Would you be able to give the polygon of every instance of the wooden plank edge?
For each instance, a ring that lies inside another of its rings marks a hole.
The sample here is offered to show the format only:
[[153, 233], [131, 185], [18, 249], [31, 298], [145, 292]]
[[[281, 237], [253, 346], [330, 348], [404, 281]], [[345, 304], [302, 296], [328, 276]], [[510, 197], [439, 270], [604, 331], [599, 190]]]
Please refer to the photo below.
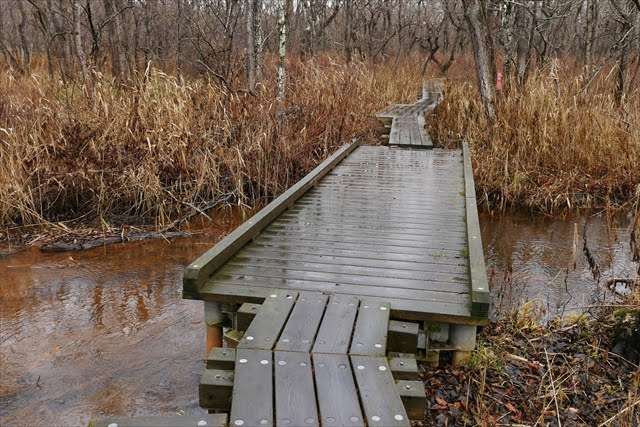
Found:
[[204, 425], [213, 427], [218, 426], [228, 426], [228, 415], [223, 413], [218, 414], [181, 415], [175, 416], [147, 416], [125, 417], [106, 417], [93, 419], [88, 423], [89, 427], [107, 427], [111, 425], [116, 425], [122, 427], [140, 427], [147, 426], [151, 427], [172, 426], [193, 426]]
[[[205, 301], [222, 302], [230, 302], [240, 304], [245, 302], [258, 303], [262, 303], [270, 293], [270, 287], [245, 286], [227, 285], [213, 285], [211, 291], [200, 294], [200, 299]], [[476, 316], [469, 312], [469, 316], [463, 315], [436, 313], [429, 313], [418, 311], [395, 308], [392, 303], [390, 315], [390, 319], [410, 321], [429, 321], [460, 324], [476, 326], [485, 326], [489, 324], [487, 315]], [[366, 296], [370, 300], [387, 301], [386, 298]], [[310, 289], [292, 288], [285, 288], [288, 290], [300, 292], [309, 290]], [[338, 292], [337, 295], [362, 297], [362, 295], [354, 295]]]
[[190, 298], [198, 294], [199, 288], [220, 266], [263, 229], [288, 207], [292, 205], [302, 195], [356, 148], [360, 145], [360, 141], [356, 139], [350, 144], [343, 147], [319, 165], [311, 172], [239, 227], [208, 251], [197, 259], [186, 268], [183, 278], [183, 294]]
[[467, 234], [469, 248], [468, 253], [470, 280], [471, 304], [471, 311], [473, 316], [488, 317], [488, 313], [490, 304], [489, 289], [481, 237], [476, 199], [472, 166], [469, 146], [467, 142], [463, 142], [463, 155], [465, 187], [465, 198]]

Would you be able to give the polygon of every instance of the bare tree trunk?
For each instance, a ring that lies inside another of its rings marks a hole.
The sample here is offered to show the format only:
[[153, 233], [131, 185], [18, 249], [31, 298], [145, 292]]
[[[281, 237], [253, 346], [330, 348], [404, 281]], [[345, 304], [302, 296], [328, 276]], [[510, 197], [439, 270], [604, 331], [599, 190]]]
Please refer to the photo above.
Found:
[[345, 18], [344, 41], [344, 46], [347, 64], [351, 63], [352, 57], [352, 42], [351, 38], [352, 16], [352, 9], [351, 0], [345, 0]]
[[254, 8], [253, 15], [254, 23], [255, 45], [254, 49], [255, 55], [255, 73], [256, 83], [260, 83], [262, 81], [263, 73], [263, 35], [261, 15], [262, 9], [262, 0], [254, 0]]
[[16, 4], [18, 4], [18, 8], [20, 12], [21, 18], [18, 27], [18, 31], [20, 39], [23, 61], [25, 65], [24, 70], [26, 74], [30, 74], [31, 57], [31, 53], [28, 39], [26, 36], [25, 30], [27, 23], [27, 17], [26, 13], [24, 9], [24, 2], [20, 1]]
[[586, 19], [585, 67], [585, 71], [589, 74], [593, 67], [594, 46], [597, 33], [596, 25], [597, 26], [599, 8], [597, 0], [587, 0]]
[[532, 11], [527, 11], [524, 6], [519, 5], [517, 9], [515, 20], [516, 48], [516, 71], [517, 83], [519, 87], [523, 87], [527, 81], [530, 69], [532, 48], [536, 24], [537, 26], [537, 8]]
[[52, 28], [54, 33], [51, 39], [53, 54], [56, 56], [60, 72], [63, 82], [66, 82], [68, 57], [67, 50], [68, 46], [65, 42], [65, 38], [66, 32], [65, 28], [61, 25], [56, 12], [53, 8], [52, 0], [47, 0], [47, 8], [49, 15], [48, 19], [50, 28]]
[[[614, 91], [614, 96], [617, 106], [621, 107], [624, 99], [626, 78], [628, 63], [628, 52], [630, 43], [628, 38], [622, 41], [618, 60], [615, 86]], [[621, 34], [629, 34], [632, 28], [629, 20], [625, 20], [621, 22]]]
[[286, 45], [286, 4], [285, 0], [278, 0], [278, 22], [279, 36], [278, 51], [279, 57], [278, 80], [278, 91], [277, 100], [283, 102], [285, 90], [285, 81], [286, 77], [285, 73]]
[[82, 8], [78, 0], [72, 0], [73, 13], [74, 37], [76, 52], [80, 65], [85, 85], [90, 86], [90, 78], [89, 69], [86, 56], [83, 47], [80, 21], [82, 12]]
[[254, 6], [255, 0], [247, 0], [246, 9], [247, 42], [247, 54], [246, 58], [247, 74], [247, 91], [253, 92], [255, 88], [255, 71], [256, 67], [255, 48], [255, 42], [256, 38], [253, 13], [254, 13]]
[[514, 32], [514, 16], [516, 12], [514, 9], [518, 7], [512, 2], [508, 0], [504, 6], [505, 8], [504, 15], [501, 22], [502, 30], [504, 41], [505, 58], [504, 65], [504, 71], [507, 83], [508, 86], [510, 78], [512, 68], [515, 62], [515, 52], [513, 40]]
[[113, 2], [115, 0], [103, 0], [105, 12], [105, 17], [108, 21], [107, 26], [109, 33], [111, 63], [112, 73], [116, 78], [120, 78], [127, 70], [126, 61], [122, 47], [121, 15], [121, 8]]
[[4, 56], [7, 61], [15, 71], [19, 74], [25, 74], [22, 66], [8, 46], [5, 44], [4, 35], [5, 31], [4, 30], [4, 9], [0, 6], [0, 49]]
[[488, 26], [486, 11], [482, 0], [463, 0], [465, 18], [469, 28], [470, 36], [474, 52], [474, 56], [479, 87], [483, 106], [486, 116], [491, 120], [495, 119], [495, 89], [494, 85], [495, 77], [495, 68], [493, 44]]

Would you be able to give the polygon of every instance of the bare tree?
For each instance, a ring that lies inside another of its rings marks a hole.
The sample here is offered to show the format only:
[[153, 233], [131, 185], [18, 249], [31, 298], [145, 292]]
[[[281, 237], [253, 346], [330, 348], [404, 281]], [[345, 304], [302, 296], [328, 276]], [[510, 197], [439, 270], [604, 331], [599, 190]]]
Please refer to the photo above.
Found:
[[257, 82], [261, 81], [262, 75], [262, 62], [263, 58], [262, 49], [262, 34], [260, 14], [261, 14], [262, 4], [261, 0], [247, 0], [246, 18], [247, 36], [247, 90], [253, 91]]
[[597, 0], [587, 0], [586, 13], [586, 26], [585, 49], [585, 69], [587, 73], [591, 72], [593, 65], [594, 46], [596, 41], [597, 27], [599, 7]]
[[495, 66], [493, 44], [490, 30], [488, 26], [487, 12], [485, 6], [485, 2], [481, 0], [463, 0], [465, 18], [469, 28], [469, 32], [473, 48], [476, 70], [481, 97], [484, 110], [488, 118], [494, 119], [496, 114], [495, 107], [495, 90], [494, 86], [495, 76]]
[[284, 100], [286, 72], [285, 68], [286, 52], [286, 0], [278, 0], [278, 27], [279, 31], [278, 50], [279, 59], [278, 76], [278, 91], [277, 100], [280, 101]]
[[83, 46], [81, 21], [82, 15], [82, 7], [79, 0], [72, 0], [74, 32], [74, 40], [76, 53], [81, 69], [84, 83], [90, 88], [90, 80], [89, 67]]

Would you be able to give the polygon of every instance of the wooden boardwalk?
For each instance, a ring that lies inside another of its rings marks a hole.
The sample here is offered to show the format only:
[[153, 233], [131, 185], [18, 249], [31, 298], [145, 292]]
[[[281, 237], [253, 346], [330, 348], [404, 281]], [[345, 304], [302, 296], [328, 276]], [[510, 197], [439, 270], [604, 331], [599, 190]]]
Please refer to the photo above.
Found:
[[[400, 319], [479, 325], [487, 323], [488, 298], [471, 171], [468, 151], [450, 150], [402, 150], [353, 144], [339, 151], [326, 165], [340, 159], [320, 178], [321, 170], [316, 170], [314, 184], [292, 201], [285, 195], [259, 213], [188, 267], [184, 282], [184, 295], [189, 298], [236, 303], [263, 301], [271, 288], [357, 296], [391, 303], [392, 314]], [[481, 266], [474, 276], [473, 264], [482, 262]]]
[[[435, 150], [424, 128], [424, 112], [435, 107], [443, 97], [438, 84], [426, 84], [417, 103], [392, 106], [377, 114], [389, 131], [389, 146], [361, 146], [356, 142], [344, 147], [190, 265], [183, 276], [183, 297], [204, 300], [208, 342], [207, 368], [200, 383], [200, 406], [211, 410], [229, 412], [229, 418], [211, 420], [233, 426], [334, 426], [409, 426], [411, 420], [423, 420], [425, 404], [424, 385], [418, 379], [417, 357], [436, 365], [441, 351], [453, 351], [453, 364], [463, 362], [475, 345], [476, 326], [488, 324], [489, 294], [480, 235], [469, 147], [465, 143], [461, 150]], [[226, 348], [221, 348], [222, 326], [227, 326]]]
[[[464, 361], [475, 346], [476, 326], [488, 324], [489, 294], [481, 242], [469, 146], [463, 144], [462, 150], [435, 150], [424, 128], [424, 112], [434, 108], [443, 98], [438, 84], [426, 83], [417, 103], [393, 105], [377, 114], [389, 132], [388, 146], [361, 146], [356, 142], [343, 147], [318, 167], [186, 268], [183, 283], [183, 297], [204, 300], [207, 329], [207, 366], [199, 385], [200, 407], [219, 413], [179, 417], [105, 418], [92, 421], [93, 426], [172, 425], [295, 426], [409, 426], [411, 420], [423, 420], [426, 402], [424, 386], [418, 377], [417, 358], [435, 365], [441, 352], [451, 350], [453, 365]], [[226, 328], [226, 348], [222, 348], [222, 327]]]

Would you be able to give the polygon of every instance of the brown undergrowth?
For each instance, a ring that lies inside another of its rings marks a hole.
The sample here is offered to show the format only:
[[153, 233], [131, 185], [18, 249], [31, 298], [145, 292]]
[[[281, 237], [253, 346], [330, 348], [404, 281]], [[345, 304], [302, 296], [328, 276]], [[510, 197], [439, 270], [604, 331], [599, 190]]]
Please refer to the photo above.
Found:
[[589, 84], [590, 76], [574, 70], [572, 61], [555, 61], [551, 65], [533, 73], [524, 87], [518, 90], [512, 82], [512, 90], [499, 91], [497, 102], [497, 119], [491, 123], [483, 114], [476, 84], [471, 78], [444, 80], [445, 97], [435, 116], [427, 123], [431, 134], [443, 147], [456, 148], [463, 139], [469, 142], [472, 152], [479, 204], [491, 210], [517, 209], [548, 214], [561, 213], [574, 208], [603, 208], [608, 198], [615, 206], [631, 207], [635, 195], [640, 193], [640, 90], [636, 89], [630, 93], [620, 108], [615, 104], [613, 93], [613, 73], [603, 72]]
[[470, 366], [459, 368], [443, 367], [437, 368], [421, 367], [421, 373], [427, 392], [427, 414], [424, 422], [417, 425], [491, 425], [640, 426], [640, 346], [640, 286], [624, 305], [604, 308], [598, 317], [590, 318], [585, 315], [555, 321], [548, 327], [540, 326], [536, 308], [526, 304], [521, 311], [492, 324], [481, 332], [477, 351], [473, 353]]
[[[275, 103], [275, 58], [268, 60], [264, 83], [253, 95], [229, 90], [214, 77], [170, 75], [153, 68], [120, 84], [104, 74], [94, 73], [91, 93], [79, 83], [66, 84], [47, 75], [43, 67], [35, 67], [32, 76], [16, 76], [0, 63], [0, 241], [16, 230], [28, 240], [88, 226], [117, 233], [129, 224], [145, 230], [160, 230], [189, 215], [200, 214], [216, 204], [250, 205], [280, 194], [346, 141], [357, 136], [366, 143], [379, 143], [379, 125], [371, 114], [391, 103], [416, 101], [423, 77], [414, 57], [392, 64], [354, 63], [347, 65], [337, 57], [322, 55], [316, 63], [289, 58], [286, 100], [282, 106]], [[444, 82], [445, 100], [428, 122], [429, 133], [444, 147], [457, 147], [463, 138], [471, 142], [480, 203], [490, 208], [516, 208], [551, 213], [577, 206], [599, 206], [607, 197], [615, 206], [630, 204], [640, 180], [640, 102], [637, 90], [629, 95], [621, 110], [612, 104], [612, 83], [605, 73], [581, 93], [584, 77], [559, 63], [534, 72], [524, 90], [500, 94], [497, 122], [491, 124], [482, 115], [476, 92], [471, 58], [460, 58]], [[243, 82], [231, 82], [236, 88]]]

